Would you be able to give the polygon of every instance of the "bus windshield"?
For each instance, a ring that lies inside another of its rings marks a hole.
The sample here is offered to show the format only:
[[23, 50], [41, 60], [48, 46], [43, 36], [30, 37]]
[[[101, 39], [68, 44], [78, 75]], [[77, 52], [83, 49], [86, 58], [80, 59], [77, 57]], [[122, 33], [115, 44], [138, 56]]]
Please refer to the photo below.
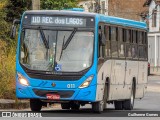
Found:
[[92, 65], [93, 51], [93, 46], [94, 36], [93, 32], [88, 31], [80, 31], [76, 30], [70, 31], [66, 30], [52, 30], [32, 29], [24, 29], [21, 36], [20, 59], [21, 64], [27, 68], [31, 70], [42, 71], [46, 71], [67, 72], [78, 72], [88, 68]]

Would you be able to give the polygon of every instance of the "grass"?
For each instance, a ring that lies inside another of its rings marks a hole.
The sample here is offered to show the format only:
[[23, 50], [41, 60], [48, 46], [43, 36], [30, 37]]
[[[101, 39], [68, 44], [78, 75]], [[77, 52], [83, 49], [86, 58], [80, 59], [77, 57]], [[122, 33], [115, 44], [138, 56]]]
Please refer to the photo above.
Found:
[[10, 46], [9, 48], [6, 42], [7, 41], [4, 41], [0, 40], [0, 98], [7, 99], [16, 99], [15, 94], [15, 56], [16, 58], [15, 50], [15, 46]]

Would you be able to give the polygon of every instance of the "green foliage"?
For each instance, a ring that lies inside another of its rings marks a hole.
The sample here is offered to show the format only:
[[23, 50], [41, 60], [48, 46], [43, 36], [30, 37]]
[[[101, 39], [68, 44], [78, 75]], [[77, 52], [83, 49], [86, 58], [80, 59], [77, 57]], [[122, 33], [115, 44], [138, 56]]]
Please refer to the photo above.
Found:
[[69, 8], [77, 7], [78, 0], [41, 0], [41, 9], [56, 10], [68, 9]]
[[31, 9], [31, 0], [8, 0], [8, 2], [5, 8], [6, 16], [6, 20], [9, 22], [11, 22], [15, 19], [20, 19], [24, 11], [29, 10], [27, 9]]
[[10, 37], [10, 30], [12, 23], [13, 19], [18, 18], [20, 18], [23, 12], [31, 7], [31, 2], [28, 1], [30, 0], [0, 0], [0, 98], [15, 99], [16, 99], [15, 94], [15, 63], [16, 53], [16, 49], [17, 37], [15, 40], [11, 40]]
[[[31, 9], [31, 0], [0, 0], [0, 98], [3, 98], [16, 99], [15, 94], [15, 65], [16, 53], [16, 49], [17, 37], [15, 40], [11, 40], [9, 36], [10, 36], [10, 30], [12, 23], [12, 22], [15, 18], [18, 19], [21, 17], [23, 12], [27, 10]], [[65, 9], [70, 8], [77, 7], [77, 1], [79, 0], [41, 0], [41, 9]]]
[[3, 19], [6, 17], [6, 13], [4, 11], [4, 7], [6, 2], [4, 2], [4, 0], [0, 2], [0, 39], [4, 39], [2, 40], [6, 39], [6, 38], [8, 34], [8, 28], [9, 30], [8, 26], [9, 28], [8, 23]]
[[15, 78], [14, 80], [15, 72], [15, 51], [16, 41], [10, 40], [9, 36], [10, 32], [10, 27], [11, 23], [8, 23], [5, 19], [6, 17], [5, 8], [8, 1], [6, 0], [1, 0], [0, 3], [0, 98], [15, 98]]

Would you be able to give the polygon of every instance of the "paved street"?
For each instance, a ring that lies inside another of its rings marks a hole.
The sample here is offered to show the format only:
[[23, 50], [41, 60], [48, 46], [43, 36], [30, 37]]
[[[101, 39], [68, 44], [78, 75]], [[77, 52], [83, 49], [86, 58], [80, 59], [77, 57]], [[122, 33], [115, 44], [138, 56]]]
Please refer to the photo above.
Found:
[[[160, 111], [160, 76], [149, 76], [148, 89], [146, 94], [144, 98], [140, 100], [136, 100], [135, 103], [135, 107], [133, 112], [142, 111]], [[76, 117], [76, 116], [83, 117], [98, 117], [111, 116], [111, 117], [126, 113], [124, 112], [114, 110], [114, 109], [113, 105], [108, 105], [108, 108], [101, 114], [95, 114], [91, 112], [91, 106], [89, 105], [86, 107], [81, 107], [80, 111], [65, 110], [61, 110], [59, 105], [57, 105], [53, 108], [54, 107], [44, 108], [42, 110], [43, 115], [45, 115], [49, 114], [53, 116], [57, 116]], [[28, 112], [31, 110], [29, 109], [24, 109], [22, 110], [16, 110], [17, 111], [21, 111]], [[4, 111], [5, 110], [0, 110], [0, 111]], [[14, 111], [16, 111], [15, 110], [11, 110]], [[6, 111], [8, 111], [7, 109]], [[58, 119], [60, 119], [59, 117]]]

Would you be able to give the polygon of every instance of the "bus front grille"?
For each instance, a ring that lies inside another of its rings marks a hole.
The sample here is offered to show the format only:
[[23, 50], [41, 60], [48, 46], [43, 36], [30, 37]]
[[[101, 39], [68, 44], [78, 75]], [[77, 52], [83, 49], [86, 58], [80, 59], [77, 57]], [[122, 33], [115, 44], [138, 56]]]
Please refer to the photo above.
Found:
[[46, 97], [46, 94], [56, 94], [60, 95], [60, 98], [68, 98], [73, 97], [71, 96], [75, 93], [74, 92], [73, 90], [64, 90], [66, 91], [62, 90], [47, 90], [37, 89], [33, 89], [34, 93], [38, 96], [42, 97]]

